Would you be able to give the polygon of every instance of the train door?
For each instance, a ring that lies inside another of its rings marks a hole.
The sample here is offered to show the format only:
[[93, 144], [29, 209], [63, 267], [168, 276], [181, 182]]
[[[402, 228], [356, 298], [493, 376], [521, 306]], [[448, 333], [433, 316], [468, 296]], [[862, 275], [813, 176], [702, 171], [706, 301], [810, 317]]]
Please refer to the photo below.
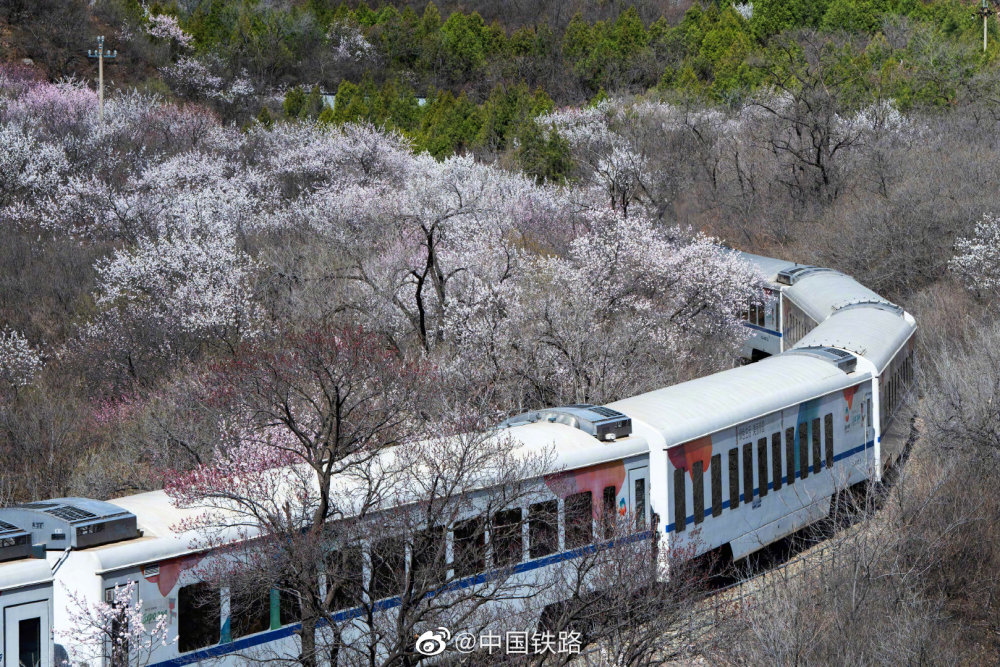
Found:
[[649, 495], [648, 466], [638, 467], [628, 471], [628, 504], [634, 513], [635, 526], [639, 529], [646, 529], [649, 525]]
[[52, 658], [49, 652], [49, 643], [50, 633], [48, 609], [48, 601], [37, 601], [4, 608], [4, 667], [34, 667], [52, 665]]

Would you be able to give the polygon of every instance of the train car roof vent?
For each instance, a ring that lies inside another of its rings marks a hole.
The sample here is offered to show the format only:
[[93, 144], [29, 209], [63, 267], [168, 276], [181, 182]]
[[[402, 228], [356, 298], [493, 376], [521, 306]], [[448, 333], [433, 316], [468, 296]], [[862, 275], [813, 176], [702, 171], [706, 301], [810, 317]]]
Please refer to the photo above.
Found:
[[545, 409], [526, 413], [509, 418], [500, 424], [500, 429], [538, 422], [560, 423], [583, 431], [602, 441], [611, 441], [631, 435], [632, 429], [631, 418], [616, 410], [607, 407], [587, 404], [577, 404]]
[[782, 270], [777, 273], [776, 280], [778, 283], [790, 286], [795, 285], [797, 281], [807, 276], [815, 273], [833, 271], [830, 269], [808, 265], [797, 265], [792, 267]]
[[137, 520], [134, 514], [108, 502], [84, 498], [72, 497], [20, 504], [0, 509], [0, 521], [24, 528], [31, 536], [31, 544], [44, 546], [47, 550], [63, 550], [67, 548], [84, 548], [138, 537]]
[[798, 354], [810, 356], [832, 363], [839, 369], [846, 373], [850, 373], [855, 371], [857, 366], [857, 359], [855, 355], [851, 353], [837, 348], [822, 346], [810, 347], [795, 348], [786, 352], [789, 354]]

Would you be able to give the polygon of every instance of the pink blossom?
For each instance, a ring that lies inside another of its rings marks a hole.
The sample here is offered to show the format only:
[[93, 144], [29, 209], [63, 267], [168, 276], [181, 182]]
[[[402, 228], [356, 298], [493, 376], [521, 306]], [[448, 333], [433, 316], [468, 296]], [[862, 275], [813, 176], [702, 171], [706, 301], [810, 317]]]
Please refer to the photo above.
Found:
[[155, 649], [177, 640], [167, 641], [169, 629], [169, 614], [163, 613], [145, 619], [142, 600], [138, 599], [136, 581], [129, 581], [114, 587], [109, 600], [96, 602], [89, 600], [87, 596], [72, 590], [66, 590], [69, 601], [69, 630], [59, 633], [59, 639], [72, 648], [71, 659], [76, 662], [111, 660], [114, 664], [142, 667], [150, 663]]

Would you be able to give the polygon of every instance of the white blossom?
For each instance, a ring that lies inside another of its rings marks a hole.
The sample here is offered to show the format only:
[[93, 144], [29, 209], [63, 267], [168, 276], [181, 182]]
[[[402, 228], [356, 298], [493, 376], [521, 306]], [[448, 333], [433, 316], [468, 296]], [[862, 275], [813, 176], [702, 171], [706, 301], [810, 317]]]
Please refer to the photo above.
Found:
[[586, 165], [590, 182], [602, 188], [612, 207], [625, 212], [643, 187], [642, 179], [650, 177], [648, 160], [626, 137], [615, 132], [612, 126], [625, 110], [616, 102], [605, 100], [591, 108], [562, 110], [538, 117], [538, 122], [544, 125], [553, 125], [568, 141], [579, 164]]
[[377, 50], [365, 37], [357, 26], [344, 22], [338, 22], [333, 24], [328, 32], [327, 38], [333, 46], [333, 58], [335, 62], [357, 62], [374, 59]]
[[971, 236], [961, 237], [955, 242], [955, 254], [949, 263], [949, 268], [968, 289], [976, 293], [991, 292], [995, 294], [1000, 290], [1000, 217], [987, 212], [976, 225]]
[[12, 329], [0, 330], [0, 378], [5, 384], [15, 388], [28, 385], [32, 382], [42, 367], [41, 355], [22, 335]]
[[175, 42], [180, 46], [186, 48], [191, 46], [193, 37], [181, 28], [176, 17], [168, 14], [153, 14], [144, 2], [143, 7], [144, 15], [147, 22], [147, 31], [149, 35], [155, 38]]
[[65, 154], [61, 147], [35, 139], [27, 129], [14, 124], [0, 125], [0, 144], [3, 148], [0, 152], [0, 206], [9, 203], [18, 196], [31, 199], [53, 192], [69, 166]]
[[733, 9], [744, 19], [749, 21], [753, 15], [753, 2], [741, 2], [743, 3], [733, 4]]
[[99, 307], [117, 309], [130, 319], [140, 319], [169, 332], [197, 337], [253, 335], [259, 317], [258, 308], [251, 292], [251, 277], [257, 266], [251, 258], [237, 248], [233, 240], [221, 237], [191, 236], [165, 236], [154, 240], [143, 240], [133, 249], [116, 251], [112, 258], [98, 263], [98, 292], [96, 300]]
[[172, 88], [186, 92], [205, 99], [217, 98], [223, 94], [223, 78], [215, 74], [200, 60], [187, 56], [183, 56], [174, 63], [164, 67], [160, 70], [165, 80]]

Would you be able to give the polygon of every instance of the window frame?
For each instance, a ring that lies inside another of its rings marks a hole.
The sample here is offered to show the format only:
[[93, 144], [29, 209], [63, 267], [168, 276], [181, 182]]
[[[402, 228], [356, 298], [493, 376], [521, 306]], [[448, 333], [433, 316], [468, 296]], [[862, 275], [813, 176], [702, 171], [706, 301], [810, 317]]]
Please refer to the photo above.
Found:
[[728, 458], [729, 473], [728, 478], [729, 496], [730, 510], [738, 508], [740, 504], [739, 455], [739, 447], [729, 449]]
[[748, 442], [743, 444], [742, 451], [743, 459], [742, 463], [743, 485], [743, 502], [752, 504], [754, 496], [753, 461], [753, 442]]
[[692, 489], [693, 505], [694, 525], [699, 525], [703, 522], [705, 517], [704, 492], [704, 463], [699, 459], [692, 464]]
[[710, 463], [711, 477], [711, 498], [712, 502], [711, 513], [713, 517], [719, 517], [722, 513], [722, 483], [721, 454], [716, 454], [712, 456]]
[[[529, 537], [528, 556], [529, 560], [545, 557], [559, 552], [559, 501], [554, 499], [530, 504], [528, 509]], [[547, 543], [551, 541], [551, 546]]]
[[833, 413], [828, 413], [824, 416], [825, 460], [827, 467], [832, 469], [835, 459], [834, 447], [835, 443], [833, 417]]
[[782, 453], [781, 431], [773, 432], [771, 437], [773, 490], [777, 492], [782, 488]]
[[565, 549], [571, 549], [579, 548], [593, 543], [595, 538], [593, 523], [593, 494], [591, 490], [587, 490], [568, 495], [564, 500], [564, 520], [565, 524], [564, 535]]
[[[180, 587], [178, 591], [178, 636], [177, 645], [179, 653], [185, 653], [220, 644], [221, 638], [221, 592], [206, 582], [194, 582], [185, 586]], [[195, 609], [208, 607], [209, 611], [208, 618], [204, 619], [201, 614], [195, 622], [186, 623], [184, 619], [190, 619], [191, 613], [184, 610], [185, 598], [187, 594], [191, 595], [188, 601]], [[196, 635], [185, 638], [185, 628], [196, 630]], [[195, 640], [199, 641], [204, 638], [208, 639], [207, 643], [190, 643]], [[214, 598], [214, 605], [208, 601]], [[214, 623], [206, 622], [214, 619]], [[198, 589], [196, 592], [189, 589]]]
[[684, 468], [674, 468], [673, 475], [673, 492], [674, 526], [675, 532], [682, 532], [686, 530], [686, 472]]
[[[524, 546], [524, 529], [525, 513], [522, 507], [511, 507], [494, 513], [490, 518], [489, 531], [489, 542], [490, 546], [488, 550], [493, 567], [510, 567], [524, 562], [526, 553]], [[501, 543], [506, 546], [516, 546], [515, 550], [510, 548], [511, 556], [506, 556], [502, 559], [498, 557], [498, 547]], [[516, 515], [516, 521], [506, 520]]]
[[799, 425], [798, 441], [799, 451], [799, 472], [800, 478], [804, 480], [808, 478], [809, 474], [809, 426], [808, 422], [801, 422]]

